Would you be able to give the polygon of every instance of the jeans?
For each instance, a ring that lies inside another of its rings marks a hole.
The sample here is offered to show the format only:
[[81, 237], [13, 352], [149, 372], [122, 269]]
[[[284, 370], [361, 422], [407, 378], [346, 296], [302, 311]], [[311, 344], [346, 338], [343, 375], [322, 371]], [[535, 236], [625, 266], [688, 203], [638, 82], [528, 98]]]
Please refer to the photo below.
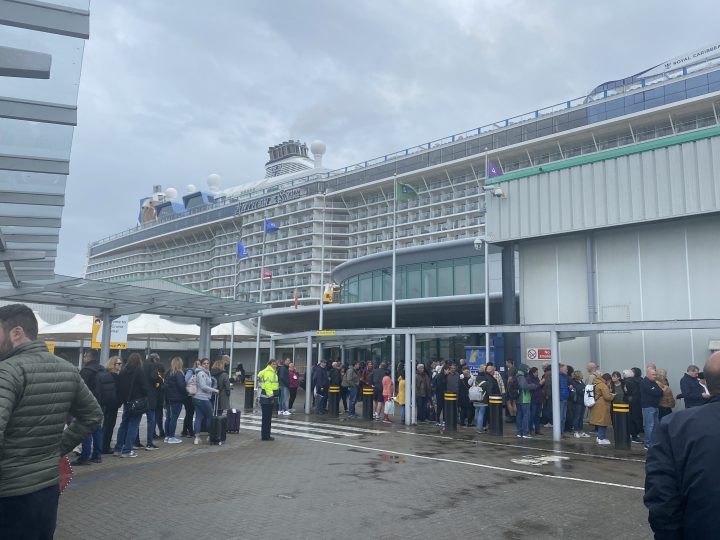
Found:
[[600, 440], [605, 440], [607, 437], [607, 426], [597, 426], [597, 438]]
[[349, 414], [352, 416], [356, 416], [356, 406], [358, 390], [357, 386], [349, 387]]
[[484, 421], [486, 412], [488, 407], [485, 405], [481, 406], [476, 406], [476, 426], [479, 431], [482, 431], [484, 427]]
[[323, 395], [319, 394], [317, 396], [317, 412], [326, 412], [327, 395]]
[[56, 528], [59, 493], [59, 486], [56, 484], [28, 494], [0, 498], [0, 538], [9, 540], [16, 539], [52, 540]]
[[168, 404], [168, 411], [166, 415], [165, 424], [164, 429], [166, 437], [170, 437], [174, 438], [175, 436], [178, 418], [183, 405], [183, 402], [172, 402]]
[[288, 410], [291, 410], [295, 401], [297, 393], [298, 387], [292, 388], [292, 386], [289, 390], [290, 400], [289, 398]]
[[405, 405], [400, 405], [400, 423], [403, 424], [405, 423]]
[[416, 396], [417, 416], [417, 422], [425, 422], [427, 419], [427, 396]]
[[90, 458], [91, 448], [92, 445], [92, 458], [95, 459], [101, 458], [103, 447], [103, 428], [101, 426], [95, 430], [82, 441], [82, 450], [78, 460], [82, 461], [86, 461]]
[[576, 432], [583, 432], [583, 420], [585, 409], [584, 403], [575, 403], [573, 422], [573, 430]]
[[194, 430], [196, 438], [202, 430], [202, 426], [204, 419], [208, 427], [212, 414], [212, 408], [209, 400], [202, 400], [193, 398], [193, 402], [195, 410]]
[[134, 442], [138, 434], [139, 426], [142, 414], [130, 414], [127, 410], [123, 409], [123, 413], [120, 426], [118, 430], [115, 452], [121, 451], [124, 454], [129, 454], [132, 450]]
[[647, 408], [642, 408], [643, 422], [645, 437], [645, 447], [649, 447], [652, 443], [652, 438], [655, 427], [658, 422], [658, 415], [659, 413], [658, 408], [652, 407], [645, 407]]
[[530, 403], [517, 403], [517, 409], [516, 426], [517, 434], [520, 435], [525, 436], [529, 435], [530, 405]]
[[565, 431], [565, 429], [564, 428], [567, 414], [568, 402], [567, 400], [561, 400], [560, 403], [560, 429], [561, 433]]
[[146, 436], [147, 445], [151, 445], [152, 443], [155, 431], [155, 419], [156, 417], [154, 409], [151, 409], [146, 412], [146, 417], [147, 423], [146, 430], [147, 438]]
[[540, 433], [541, 422], [540, 421], [542, 410], [542, 403], [531, 402], [530, 413], [529, 431], [538, 434]]
[[287, 406], [289, 390], [287, 387], [281, 385], [280, 388], [279, 411], [282, 412], [287, 410]]

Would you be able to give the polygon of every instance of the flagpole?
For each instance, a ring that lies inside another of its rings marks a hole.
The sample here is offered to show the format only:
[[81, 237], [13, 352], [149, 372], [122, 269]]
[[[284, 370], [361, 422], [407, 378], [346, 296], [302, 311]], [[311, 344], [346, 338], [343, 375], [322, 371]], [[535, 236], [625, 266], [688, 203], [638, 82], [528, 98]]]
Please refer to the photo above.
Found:
[[[267, 232], [267, 224], [266, 219], [263, 219], [263, 238], [261, 255], [260, 274], [259, 304], [262, 304], [263, 300], [264, 268], [264, 259], [266, 242]], [[256, 348], [255, 355], [255, 359], [254, 376], [257, 377], [260, 352], [260, 342], [262, 318], [261, 312], [259, 310], [257, 320]]]
[[[238, 245], [236, 245], [236, 258], [234, 266], [234, 271], [233, 300], [237, 300], [238, 274], [238, 263], [240, 259], [238, 252]], [[231, 328], [230, 351], [230, 355], [229, 376], [233, 375], [232, 367], [233, 369], [234, 349], [234, 339], [235, 321], [232, 321]]]
[[[322, 225], [321, 248], [321, 259], [320, 282], [319, 326], [319, 330], [324, 330], [324, 266], [325, 242], [326, 208], [326, 193], [323, 193], [323, 212]], [[318, 341], [318, 364], [322, 356], [323, 352], [322, 343]]]
[[[396, 329], [396, 238], [397, 204], [398, 191], [397, 184], [397, 174], [394, 174], [393, 178], [394, 182], [393, 205], [393, 228], [392, 251], [392, 280], [391, 325], [392, 329]], [[391, 337], [391, 377], [394, 382], [395, 380], [395, 337], [394, 333]]]

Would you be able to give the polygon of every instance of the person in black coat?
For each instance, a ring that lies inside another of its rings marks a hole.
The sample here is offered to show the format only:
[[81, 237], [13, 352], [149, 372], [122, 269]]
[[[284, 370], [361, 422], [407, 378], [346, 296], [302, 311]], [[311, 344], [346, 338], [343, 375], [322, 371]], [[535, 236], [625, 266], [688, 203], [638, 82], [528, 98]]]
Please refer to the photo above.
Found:
[[690, 365], [687, 370], [686, 374], [682, 378], [680, 382], [681, 395], [684, 400], [685, 408], [692, 408], [702, 405], [707, 402], [710, 395], [707, 393], [698, 380], [698, 376], [700, 371], [698, 366]]
[[112, 438], [117, 419], [118, 410], [121, 404], [117, 397], [117, 379], [122, 366], [122, 362], [119, 356], [111, 356], [106, 364], [106, 376], [111, 377], [112, 383], [112, 390], [115, 396], [111, 403], [107, 402], [102, 405], [104, 414], [103, 429], [103, 454], [113, 454]]
[[118, 401], [123, 404], [123, 414], [117, 437], [115, 452], [116, 456], [131, 458], [138, 457], [133, 450], [133, 442], [137, 436], [142, 413], [130, 413], [127, 403], [147, 397], [148, 393], [148, 385], [142, 367], [142, 358], [139, 353], [132, 353], [129, 357], [127, 363], [118, 376], [117, 381], [117, 393]]
[[171, 367], [166, 376], [165, 385], [165, 398], [167, 406], [167, 411], [164, 429], [165, 435], [165, 442], [171, 444], [179, 444], [182, 440], [175, 437], [177, 422], [183, 405], [188, 397], [183, 369], [183, 360], [179, 357], [174, 357], [171, 361]]
[[640, 389], [641, 371], [639, 368], [635, 367], [630, 370], [632, 372], [632, 376], [625, 375], [624, 382], [624, 390], [626, 399], [630, 406], [629, 429], [632, 441], [638, 443], [642, 442], [638, 435], [644, 431], [643, 424]]
[[[156, 353], [151, 353], [143, 363], [142, 368], [146, 381], [148, 405], [148, 409], [146, 413], [147, 436], [145, 450], [156, 450], [158, 447], [153, 443], [156, 421], [156, 410], [158, 405], [159, 397], [161, 398], [161, 390], [164, 380], [163, 376], [164, 368], [160, 362], [160, 356]], [[134, 444], [140, 448], [139, 432]]]
[[464, 426], [471, 427], [473, 423], [475, 408], [469, 397], [469, 389], [472, 383], [473, 378], [469, 369], [465, 368], [462, 373], [459, 384], [457, 397], [458, 401], [459, 425]]
[[644, 502], [649, 511], [649, 522], [657, 540], [697, 540], [718, 538], [718, 526], [713, 517], [717, 509], [717, 502], [720, 498], [720, 469], [716, 465], [716, 456], [720, 442], [720, 352], [716, 352], [709, 358], [704, 370], [710, 397], [706, 405], [675, 412], [663, 419], [655, 433], [655, 443], [649, 449], [646, 460], [646, 474]]

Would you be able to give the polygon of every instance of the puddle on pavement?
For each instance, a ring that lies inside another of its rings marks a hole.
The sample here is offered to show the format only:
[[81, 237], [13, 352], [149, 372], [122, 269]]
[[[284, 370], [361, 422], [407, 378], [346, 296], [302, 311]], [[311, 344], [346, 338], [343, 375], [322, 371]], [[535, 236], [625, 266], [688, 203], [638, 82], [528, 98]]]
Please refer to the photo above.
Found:
[[407, 461], [404, 456], [394, 455], [395, 454], [380, 453], [379, 456], [383, 461], [388, 463], [403, 464]]

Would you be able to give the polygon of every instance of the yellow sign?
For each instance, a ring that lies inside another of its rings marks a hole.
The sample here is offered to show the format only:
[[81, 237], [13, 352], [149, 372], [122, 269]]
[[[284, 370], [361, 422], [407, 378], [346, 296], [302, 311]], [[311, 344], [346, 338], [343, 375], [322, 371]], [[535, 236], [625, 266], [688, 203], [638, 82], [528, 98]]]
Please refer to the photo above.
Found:
[[52, 354], [54, 354], [55, 350], [55, 343], [53, 342], [47, 341], [45, 342], [49, 352]]
[[[127, 317], [120, 317], [112, 321], [111, 328], [111, 336], [110, 349], [126, 349], [127, 345], [126, 341], [127, 337]], [[91, 348], [96, 349], [101, 349], [101, 339], [102, 319], [99, 317], [94, 317], [92, 331]]]
[[336, 331], [334, 330], [318, 330], [316, 333], [317, 336], [332, 336], [336, 335]]

